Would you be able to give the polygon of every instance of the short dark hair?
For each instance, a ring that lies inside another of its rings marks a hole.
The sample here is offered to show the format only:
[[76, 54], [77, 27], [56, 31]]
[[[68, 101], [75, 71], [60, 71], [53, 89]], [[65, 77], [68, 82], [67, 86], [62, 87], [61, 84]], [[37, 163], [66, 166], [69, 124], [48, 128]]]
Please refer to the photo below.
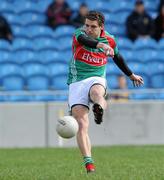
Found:
[[99, 25], [100, 26], [104, 25], [105, 21], [105, 17], [104, 16], [101, 12], [95, 11], [89, 11], [87, 15], [86, 14], [86, 19], [88, 19], [92, 21], [98, 20], [97, 21]]

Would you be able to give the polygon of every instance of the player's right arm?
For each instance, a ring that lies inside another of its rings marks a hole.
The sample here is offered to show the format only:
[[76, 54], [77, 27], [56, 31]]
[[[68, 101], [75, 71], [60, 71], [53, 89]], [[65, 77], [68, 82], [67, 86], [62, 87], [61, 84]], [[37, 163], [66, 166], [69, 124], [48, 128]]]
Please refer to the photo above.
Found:
[[101, 48], [103, 49], [105, 54], [108, 56], [114, 57], [114, 52], [113, 48], [112, 48], [108, 45], [104, 43], [102, 43], [95, 39], [90, 37], [85, 34], [81, 34], [77, 37], [77, 41], [81, 44], [82, 44], [91, 48], [97, 48], [97, 49]]

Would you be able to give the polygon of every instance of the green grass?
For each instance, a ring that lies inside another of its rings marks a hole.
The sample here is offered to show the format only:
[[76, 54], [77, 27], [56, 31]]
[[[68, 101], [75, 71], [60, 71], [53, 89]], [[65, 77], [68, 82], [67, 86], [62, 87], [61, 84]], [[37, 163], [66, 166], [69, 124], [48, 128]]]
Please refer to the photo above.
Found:
[[82, 159], [79, 153], [79, 150], [75, 148], [65, 148], [25, 149], [0, 149], [0, 180], [84, 180], [82, 179], [89, 180], [164, 180], [164, 146], [113, 146], [109, 147], [93, 147], [93, 156], [95, 161], [96, 167], [96, 173], [89, 174], [87, 175], [83, 166]]

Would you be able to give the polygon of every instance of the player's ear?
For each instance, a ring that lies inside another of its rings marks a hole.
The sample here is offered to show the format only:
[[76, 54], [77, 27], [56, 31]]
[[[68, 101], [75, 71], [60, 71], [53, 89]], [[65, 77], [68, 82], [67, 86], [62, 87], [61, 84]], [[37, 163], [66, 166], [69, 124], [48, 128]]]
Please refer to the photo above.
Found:
[[100, 27], [102, 31], [104, 29], [104, 25], [102, 25]]
[[100, 30], [102, 30], [102, 26], [99, 26]]

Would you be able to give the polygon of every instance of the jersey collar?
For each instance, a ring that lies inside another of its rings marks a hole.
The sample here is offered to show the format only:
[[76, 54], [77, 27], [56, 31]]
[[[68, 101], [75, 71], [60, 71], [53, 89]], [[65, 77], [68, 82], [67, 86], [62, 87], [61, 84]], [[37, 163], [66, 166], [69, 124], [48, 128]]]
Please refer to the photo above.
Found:
[[105, 30], [104, 27], [101, 31], [100, 37], [105, 37]]

